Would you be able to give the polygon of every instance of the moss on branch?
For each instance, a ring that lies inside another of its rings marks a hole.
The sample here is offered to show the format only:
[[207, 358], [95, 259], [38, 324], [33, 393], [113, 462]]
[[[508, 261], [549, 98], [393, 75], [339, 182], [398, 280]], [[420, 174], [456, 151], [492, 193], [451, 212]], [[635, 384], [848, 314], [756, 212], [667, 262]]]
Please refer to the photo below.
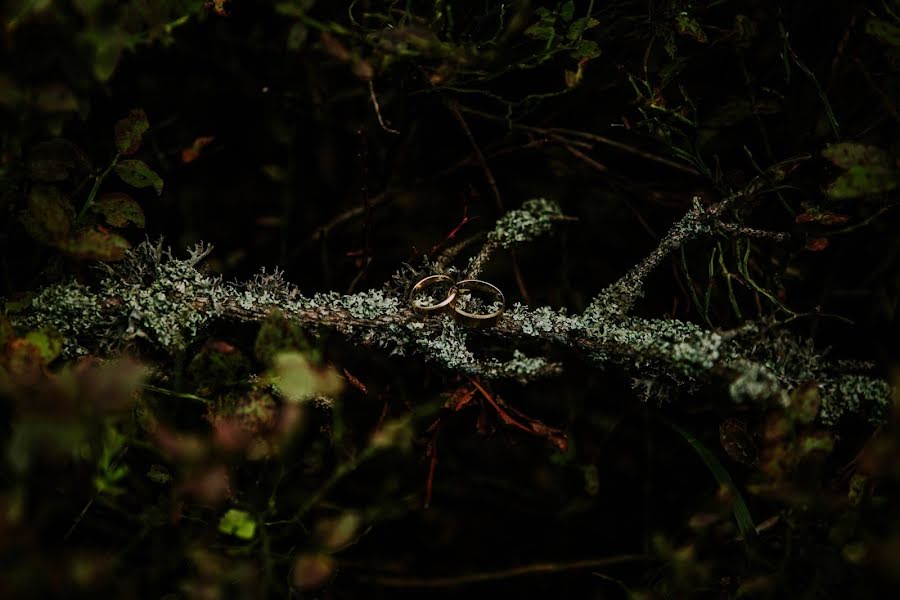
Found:
[[[644, 277], [673, 247], [710, 231], [709, 215], [722, 215], [721, 205], [703, 211], [699, 206], [673, 228], [650, 258], [598, 296], [583, 315], [573, 315], [547, 307], [531, 308], [518, 304], [510, 308], [494, 328], [470, 331], [447, 316], [424, 317], [409, 309], [402, 294], [386, 288], [345, 295], [333, 292], [304, 296], [278, 272], [262, 272], [247, 283], [227, 283], [196, 268], [212, 248], [198, 245], [182, 260], [159, 244], [141, 243], [122, 263], [105, 266], [107, 273], [94, 290], [75, 282], [45, 288], [33, 299], [30, 309], [16, 320], [21, 327], [51, 326], [65, 336], [68, 355], [113, 348], [125, 342], [141, 339], [169, 353], [184, 350], [214, 321], [261, 322], [275, 307], [310, 330], [334, 329], [356, 343], [381, 349], [391, 354], [418, 354], [448, 370], [491, 379], [513, 379], [523, 383], [559, 373], [567, 357], [578, 357], [602, 368], [615, 364], [633, 376], [637, 388], [656, 391], [717, 381], [727, 387], [734, 402], [784, 402], [788, 390], [810, 381], [818, 383], [822, 391], [821, 421], [831, 425], [848, 413], [860, 413], [875, 422], [885, 417], [890, 391], [884, 380], [845, 372], [822, 357], [810, 344], [797, 340], [775, 325], [747, 325], [737, 332], [712, 332], [692, 323], [671, 319], [642, 319], [626, 314], [638, 295]], [[500, 220], [484, 248], [508, 247], [548, 232], [559, 209], [547, 200], [534, 200]], [[500, 349], [513, 355], [505, 360], [490, 354]], [[482, 249], [484, 261], [491, 254]], [[541, 356], [527, 355], [536, 349]]]

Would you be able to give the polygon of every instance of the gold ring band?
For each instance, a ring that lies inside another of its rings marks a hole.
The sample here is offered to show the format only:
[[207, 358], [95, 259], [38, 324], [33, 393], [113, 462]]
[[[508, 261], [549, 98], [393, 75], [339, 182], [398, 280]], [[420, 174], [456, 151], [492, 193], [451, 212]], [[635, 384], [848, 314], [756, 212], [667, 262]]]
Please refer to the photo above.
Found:
[[[446, 275], [431, 275], [425, 277], [417, 282], [410, 290], [408, 295], [408, 299], [414, 311], [421, 313], [429, 313], [439, 311], [445, 308], [453, 303], [457, 296], [457, 289], [452, 278]], [[414, 297], [416, 293], [420, 292], [429, 287], [442, 282], [447, 282], [451, 284], [451, 288], [446, 298], [437, 304], [431, 305], [423, 305], [415, 302]]]
[[469, 312], [458, 307], [455, 303], [452, 305], [456, 318], [466, 325], [474, 327], [488, 327], [494, 325], [501, 317], [505, 309], [505, 297], [501, 290], [492, 284], [482, 280], [474, 279], [468, 279], [457, 282], [455, 290], [458, 294], [465, 290], [487, 292], [497, 297], [500, 303], [500, 308], [492, 312], [484, 314]]

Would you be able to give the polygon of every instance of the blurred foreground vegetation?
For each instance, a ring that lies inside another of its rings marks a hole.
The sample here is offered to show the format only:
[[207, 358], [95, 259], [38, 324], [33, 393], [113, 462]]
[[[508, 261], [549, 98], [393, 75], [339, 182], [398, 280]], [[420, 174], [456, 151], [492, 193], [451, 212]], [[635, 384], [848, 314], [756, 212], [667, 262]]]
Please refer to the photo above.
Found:
[[200, 240], [215, 246], [200, 268], [231, 281], [277, 267], [304, 292], [353, 292], [382, 286], [405, 264], [417, 265], [464, 240], [478, 244], [498, 219], [530, 198], [552, 198], [569, 218], [550, 236], [497, 257], [484, 274], [515, 302], [582, 312], [593, 296], [652, 251], [665, 231], [696, 203], [712, 204], [763, 174], [772, 184], [737, 215], [748, 228], [790, 233], [787, 243], [735, 233], [687, 244], [651, 276], [637, 312], [729, 331], [751, 321], [778, 325], [828, 351], [828, 358], [897, 382], [898, 204], [900, 1], [853, 2], [508, 0], [196, 1], [25, 0], [4, 2], [0, 79], [0, 424], [0, 597], [313, 598], [456, 596], [465, 593], [594, 598], [879, 598], [900, 583], [900, 439], [894, 414], [878, 427], [863, 413], [826, 428], [818, 419], [818, 381], [790, 389], [792, 407], [734, 403], [721, 385], [654, 386], [568, 358], [563, 375], [527, 384], [483, 381], [303, 328], [275, 312], [261, 325], [219, 323], [175, 352], [124, 328], [78, 356], [51, 327], [13, 327], [41, 287], [63, 281], [95, 282], [144, 239], [162, 239], [179, 256]]

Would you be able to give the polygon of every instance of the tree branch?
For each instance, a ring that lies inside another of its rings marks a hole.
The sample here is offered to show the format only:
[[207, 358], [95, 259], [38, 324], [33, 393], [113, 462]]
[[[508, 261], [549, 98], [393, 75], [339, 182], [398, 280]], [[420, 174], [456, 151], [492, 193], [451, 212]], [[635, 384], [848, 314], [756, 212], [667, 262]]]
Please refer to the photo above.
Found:
[[[852, 411], [879, 423], [886, 415], [890, 391], [885, 381], [849, 372], [844, 365], [829, 362], [808, 343], [792, 336], [775, 322], [750, 322], [731, 332], [710, 331], [692, 323], [671, 319], [646, 319], [628, 316], [641, 292], [644, 278], [681, 244], [716, 231], [727, 210], [759, 188], [749, 188], [706, 209], [698, 204], [673, 226], [654, 251], [618, 281], [600, 293], [581, 316], [546, 307], [532, 308], [516, 303], [493, 328], [470, 330], [446, 315], [423, 316], [411, 310], [403, 292], [412, 281], [413, 273], [399, 272], [396, 286], [345, 295], [333, 292], [304, 296], [278, 272], [259, 274], [247, 283], [227, 283], [198, 271], [196, 265], [212, 248], [199, 245], [182, 261], [161, 245], [145, 242], [133, 250], [124, 262], [105, 266], [108, 275], [93, 289], [76, 282], [44, 288], [33, 300], [27, 312], [12, 317], [21, 327], [53, 327], [66, 336], [68, 355], [113, 349], [121, 343], [139, 339], [173, 353], [187, 348], [212, 322], [262, 322], [272, 310], [279, 310], [311, 331], [334, 330], [354, 342], [399, 355], [418, 354], [450, 371], [488, 379], [512, 379], [523, 383], [560, 373], [566, 360], [577, 358], [601, 368], [616, 364], [630, 375], [645, 398], [659, 398], [672, 387], [714, 383], [726, 386], [733, 401], [790, 404], [789, 389], [811, 381], [818, 383], [821, 397], [820, 421], [831, 425]], [[532, 200], [501, 218], [465, 272], [475, 277], [497, 248], [509, 248], [548, 233], [561, 216], [558, 206], [546, 200]]]

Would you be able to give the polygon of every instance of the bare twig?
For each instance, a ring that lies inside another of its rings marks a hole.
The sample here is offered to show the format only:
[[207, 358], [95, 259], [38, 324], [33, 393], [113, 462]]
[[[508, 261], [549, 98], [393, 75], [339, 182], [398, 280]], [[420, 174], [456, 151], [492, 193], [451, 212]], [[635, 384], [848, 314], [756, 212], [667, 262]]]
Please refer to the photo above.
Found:
[[370, 98], [376, 113], [379, 124], [384, 131], [396, 135], [400, 135], [399, 131], [390, 127], [383, 118], [378, 100], [375, 92], [373, 80], [369, 79], [368, 84]]
[[632, 554], [592, 559], [552, 563], [548, 562], [536, 563], [502, 570], [470, 573], [441, 577], [410, 577], [390, 575], [354, 573], [354, 577], [363, 581], [387, 587], [410, 588], [443, 588], [482, 583], [533, 575], [559, 573], [608, 567], [639, 562], [653, 562], [657, 558], [642, 554]]

